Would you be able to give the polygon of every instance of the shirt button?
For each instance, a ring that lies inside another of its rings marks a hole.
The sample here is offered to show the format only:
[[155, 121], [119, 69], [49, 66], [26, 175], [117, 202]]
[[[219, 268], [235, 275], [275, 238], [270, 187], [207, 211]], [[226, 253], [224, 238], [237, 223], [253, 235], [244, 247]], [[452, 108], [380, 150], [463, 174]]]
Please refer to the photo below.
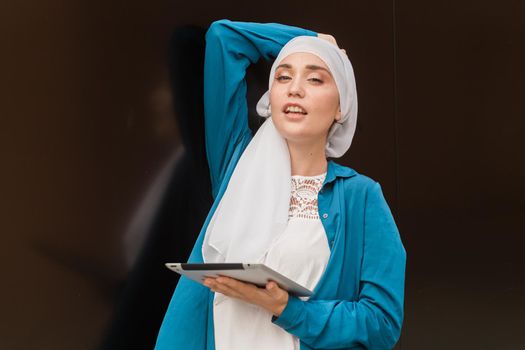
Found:
[[321, 216], [325, 219], [328, 218], [328, 214], [326, 213], [325, 213]]

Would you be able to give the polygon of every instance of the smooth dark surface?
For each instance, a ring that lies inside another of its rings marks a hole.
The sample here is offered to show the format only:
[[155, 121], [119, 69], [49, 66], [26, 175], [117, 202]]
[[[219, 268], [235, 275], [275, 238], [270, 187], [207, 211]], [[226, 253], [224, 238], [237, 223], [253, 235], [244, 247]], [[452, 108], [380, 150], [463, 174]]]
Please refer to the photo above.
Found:
[[408, 349], [523, 349], [525, 342], [522, 333], [525, 310], [525, 263], [523, 248], [525, 244], [523, 219], [525, 212], [525, 175], [524, 154], [525, 108], [521, 101], [525, 91], [524, 73], [520, 67], [525, 60], [524, 21], [524, 2], [452, 1], [426, 2], [400, 1], [397, 10], [398, 141], [399, 193], [398, 219], [409, 251], [406, 331], [403, 345]]
[[[525, 279], [524, 237], [525, 193], [524, 136], [525, 56], [525, 7], [521, 1], [443, 1], [385, 0], [353, 2], [269, 1], [258, 3], [249, 2], [95, 1], [49, 0], [0, 4], [1, 61], [0, 168], [1, 299], [0, 349], [151, 349], [177, 276], [164, 267], [165, 262], [184, 261], [211, 205], [207, 164], [204, 157], [201, 82], [203, 32], [214, 19], [287, 23], [334, 35], [350, 56], [356, 74], [359, 102], [358, 128], [352, 147], [340, 162], [379, 181], [396, 219], [408, 254], [406, 313], [403, 335], [396, 349], [524, 349]], [[251, 127], [259, 126], [253, 106], [266, 88], [268, 65], [262, 62], [248, 71]]]
[[243, 264], [241, 263], [218, 263], [196, 264], [186, 264], [181, 264], [181, 269], [190, 271], [193, 270], [237, 270], [241, 269], [244, 270]]

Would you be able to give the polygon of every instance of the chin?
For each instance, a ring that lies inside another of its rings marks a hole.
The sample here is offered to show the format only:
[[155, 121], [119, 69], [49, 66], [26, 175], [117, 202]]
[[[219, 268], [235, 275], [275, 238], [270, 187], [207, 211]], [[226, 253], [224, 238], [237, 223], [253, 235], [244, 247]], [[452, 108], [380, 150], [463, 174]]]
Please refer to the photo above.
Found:
[[275, 124], [275, 126], [280, 135], [287, 140], [297, 142], [304, 142], [312, 138], [313, 135], [304, 127], [306, 126], [299, 123], [288, 122], [282, 120]]

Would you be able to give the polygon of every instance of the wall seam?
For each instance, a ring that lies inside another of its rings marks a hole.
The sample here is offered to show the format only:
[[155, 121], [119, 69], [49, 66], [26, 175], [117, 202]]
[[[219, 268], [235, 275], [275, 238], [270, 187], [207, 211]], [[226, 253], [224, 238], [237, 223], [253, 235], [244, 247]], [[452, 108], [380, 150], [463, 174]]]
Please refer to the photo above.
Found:
[[[398, 140], [399, 136], [398, 125], [398, 117], [399, 119], [398, 110], [398, 43], [397, 20], [397, 0], [392, 0], [392, 48], [393, 70], [393, 127], [395, 167], [395, 203], [394, 201], [396, 215], [399, 217], [400, 190], [399, 177], [399, 147]], [[403, 350], [403, 340], [406, 335], [406, 323], [402, 329], [402, 332], [398, 344], [400, 350]]]

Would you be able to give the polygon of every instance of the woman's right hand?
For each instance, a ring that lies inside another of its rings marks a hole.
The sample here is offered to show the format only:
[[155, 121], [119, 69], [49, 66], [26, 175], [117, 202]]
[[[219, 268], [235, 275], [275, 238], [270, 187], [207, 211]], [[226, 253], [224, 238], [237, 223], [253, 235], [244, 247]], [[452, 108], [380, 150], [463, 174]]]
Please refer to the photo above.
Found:
[[[318, 33], [318, 37], [331, 43], [339, 47], [335, 38], [335, 37], [329, 34]], [[341, 49], [342, 52], [346, 54], [346, 53], [345, 49]]]

